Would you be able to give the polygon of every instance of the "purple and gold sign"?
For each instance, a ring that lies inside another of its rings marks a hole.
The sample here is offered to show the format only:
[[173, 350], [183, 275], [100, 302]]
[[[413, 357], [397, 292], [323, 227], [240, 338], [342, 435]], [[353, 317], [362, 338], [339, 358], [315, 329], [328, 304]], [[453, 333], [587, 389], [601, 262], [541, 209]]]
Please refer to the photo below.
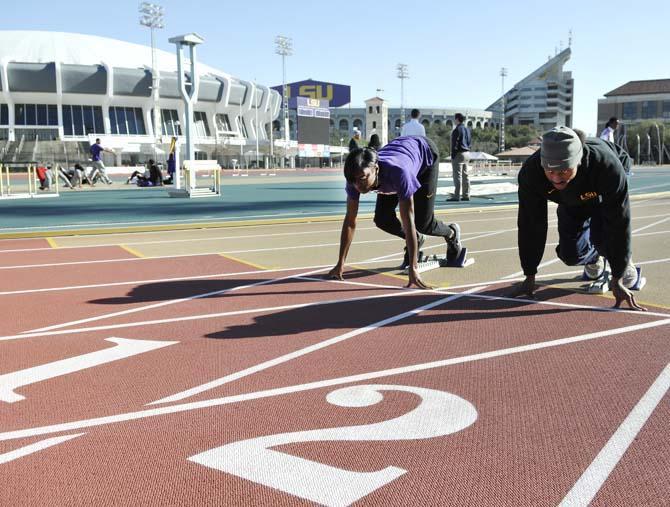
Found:
[[[303, 97], [320, 100], [326, 100], [331, 107], [339, 107], [348, 104], [351, 99], [351, 91], [350, 86], [338, 84], [321, 82], [312, 80], [307, 80], [293, 83], [287, 83], [287, 93], [289, 101], [289, 107], [294, 108], [297, 106], [296, 97]], [[271, 87], [282, 95], [282, 85]]]

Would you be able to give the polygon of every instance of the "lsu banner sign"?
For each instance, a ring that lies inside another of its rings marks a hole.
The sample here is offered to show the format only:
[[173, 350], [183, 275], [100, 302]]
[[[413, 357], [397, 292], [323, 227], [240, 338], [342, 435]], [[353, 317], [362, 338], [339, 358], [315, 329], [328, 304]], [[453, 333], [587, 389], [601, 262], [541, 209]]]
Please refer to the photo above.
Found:
[[[351, 99], [351, 91], [350, 86], [322, 82], [309, 80], [292, 83], [286, 85], [289, 102], [289, 107], [296, 108], [296, 97], [305, 97], [311, 99], [322, 100], [326, 100], [331, 107], [339, 107], [348, 104]], [[282, 95], [282, 85], [271, 87]]]

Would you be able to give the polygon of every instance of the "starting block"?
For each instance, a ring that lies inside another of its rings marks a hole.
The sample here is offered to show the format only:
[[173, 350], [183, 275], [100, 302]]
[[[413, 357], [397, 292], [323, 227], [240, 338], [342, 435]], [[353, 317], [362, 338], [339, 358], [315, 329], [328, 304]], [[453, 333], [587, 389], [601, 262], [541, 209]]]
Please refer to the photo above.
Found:
[[[611, 275], [607, 268], [607, 261], [606, 259], [603, 272], [596, 280], [589, 278], [586, 274], [586, 269], [582, 274], [582, 280], [590, 282], [589, 284], [585, 286], [587, 292], [594, 294], [602, 294], [608, 292], [610, 288]], [[637, 277], [635, 283], [628, 289], [637, 291], [641, 290], [646, 284], [646, 278], [641, 275], [641, 267], [635, 267]]]
[[[609, 271], [605, 270], [601, 276], [586, 286], [586, 292], [593, 294], [602, 294], [608, 292], [610, 289], [611, 276]], [[628, 290], [640, 291], [646, 284], [646, 278], [641, 275], [641, 268], [636, 266], [637, 277], [636, 281]], [[583, 275], [582, 280], [590, 280]]]
[[631, 290], [639, 291], [640, 290], [646, 285], [646, 278], [641, 275], [641, 269], [640, 267], [636, 267], [637, 277], [637, 279], [635, 283], [630, 289]]
[[[604, 270], [600, 277], [596, 279], [591, 281], [586, 287], [586, 292], [592, 294], [603, 294], [609, 291], [610, 278], [610, 273], [608, 270]], [[586, 275], [582, 275], [584, 280], [591, 280], [584, 277]]]
[[[467, 248], [463, 247], [458, 258], [450, 262], [446, 257], [439, 257], [436, 255], [426, 256], [421, 250], [418, 255], [418, 271], [419, 273], [432, 270], [433, 269], [445, 267], [456, 268], [463, 268], [471, 265], [475, 263], [475, 258], [467, 259]], [[409, 267], [403, 267], [403, 274], [408, 274], [409, 270]]]

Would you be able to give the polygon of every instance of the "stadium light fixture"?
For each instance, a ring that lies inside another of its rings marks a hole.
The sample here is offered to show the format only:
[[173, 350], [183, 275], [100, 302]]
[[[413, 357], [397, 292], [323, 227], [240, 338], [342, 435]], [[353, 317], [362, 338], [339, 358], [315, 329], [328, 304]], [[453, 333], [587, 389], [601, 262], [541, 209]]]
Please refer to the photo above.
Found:
[[151, 35], [152, 76], [153, 125], [154, 135], [154, 158], [156, 158], [157, 145], [161, 142], [161, 129], [160, 112], [158, 104], [159, 96], [160, 71], [157, 64], [155, 37], [155, 30], [164, 28], [164, 9], [161, 5], [148, 2], [140, 2], [139, 9], [140, 16], [139, 21], [141, 25], [149, 28]]
[[508, 74], [508, 70], [506, 67], [502, 67], [500, 71], [501, 81], [501, 110], [500, 133], [500, 146], [499, 151], [502, 152], [505, 150], [505, 92], [505, 78]]
[[399, 63], [396, 68], [397, 68], [397, 76], [401, 82], [401, 102], [400, 106], [401, 124], [405, 122], [404, 97], [404, 80], [409, 78], [408, 68], [407, 64]]
[[285, 157], [288, 151], [289, 139], [288, 97], [286, 85], [286, 56], [293, 56], [293, 43], [291, 38], [281, 35], [277, 35], [275, 38], [275, 53], [282, 57], [282, 72], [283, 76], [282, 83], [282, 97], [283, 119], [284, 136], [285, 146]]

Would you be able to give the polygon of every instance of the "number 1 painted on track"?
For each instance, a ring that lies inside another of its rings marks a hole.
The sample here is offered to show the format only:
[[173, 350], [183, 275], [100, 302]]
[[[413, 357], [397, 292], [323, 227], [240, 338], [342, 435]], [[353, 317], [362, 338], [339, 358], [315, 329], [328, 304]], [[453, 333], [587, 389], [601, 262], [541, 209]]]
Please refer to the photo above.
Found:
[[143, 353], [159, 349], [180, 342], [174, 341], [161, 341], [139, 340], [110, 337], [105, 340], [117, 344], [117, 346], [90, 353], [77, 356], [18, 371], [6, 374], [0, 376], [0, 401], [12, 403], [26, 399], [13, 391], [18, 388], [50, 379], [126, 358]]
[[462, 398], [446, 392], [416, 387], [389, 385], [361, 385], [347, 387], [331, 392], [326, 398], [329, 403], [345, 407], [362, 407], [377, 404], [383, 399], [382, 391], [402, 391], [419, 395], [423, 400], [414, 410], [396, 418], [375, 424], [304, 431], [265, 436], [224, 445], [190, 457], [190, 461], [218, 470], [328, 506], [346, 506], [384, 486], [407, 472], [401, 468], [390, 466], [376, 472], [354, 472], [316, 462], [270, 449], [283, 444], [322, 441], [383, 441], [423, 439], [444, 436], [463, 430], [475, 422], [478, 416], [475, 406]]

